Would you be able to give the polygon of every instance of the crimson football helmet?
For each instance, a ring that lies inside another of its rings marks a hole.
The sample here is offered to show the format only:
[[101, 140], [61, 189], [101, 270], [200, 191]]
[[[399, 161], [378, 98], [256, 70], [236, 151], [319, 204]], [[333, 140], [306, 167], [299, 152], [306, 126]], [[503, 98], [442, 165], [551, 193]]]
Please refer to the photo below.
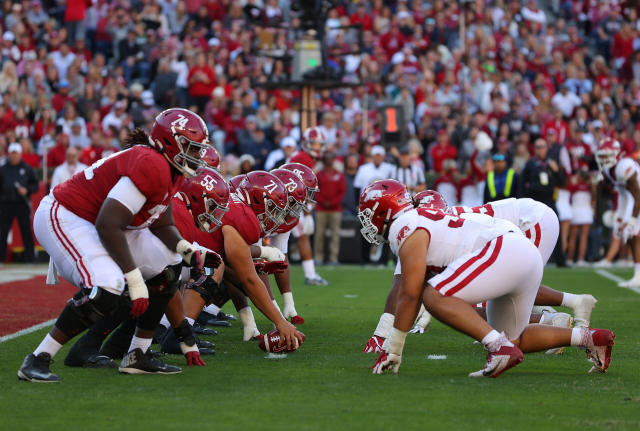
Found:
[[195, 176], [185, 180], [181, 188], [179, 197], [186, 203], [187, 207], [191, 212], [195, 221], [202, 231], [209, 233], [213, 232], [222, 225], [222, 219], [225, 213], [228, 211], [229, 191], [227, 184], [222, 176], [216, 170], [209, 168], [202, 168], [197, 171]]
[[615, 166], [621, 155], [622, 151], [622, 146], [616, 139], [608, 137], [601, 140], [598, 144], [595, 155], [596, 161], [600, 170], [609, 169]]
[[204, 155], [202, 156], [202, 160], [210, 167], [216, 170], [219, 170], [220, 160], [220, 156], [216, 148], [210, 145], [205, 151]]
[[289, 226], [296, 224], [305, 207], [306, 197], [306, 187], [298, 175], [291, 171], [279, 168], [271, 171], [272, 174], [279, 178], [285, 187], [288, 195], [287, 200], [288, 203], [287, 214], [284, 225]]
[[448, 208], [448, 204], [442, 195], [438, 191], [432, 190], [424, 190], [424, 191], [417, 193], [413, 198], [414, 205], [417, 206], [429, 209], [432, 209], [444, 211]]
[[315, 193], [319, 191], [318, 185], [318, 181], [316, 176], [312, 169], [307, 166], [300, 163], [286, 163], [279, 168], [291, 171], [299, 177], [305, 185], [307, 192], [306, 202], [309, 203], [314, 204], [317, 202], [314, 199]]
[[360, 196], [358, 211], [358, 217], [362, 225], [361, 233], [366, 240], [373, 244], [379, 244], [386, 240], [391, 222], [400, 214], [408, 210], [413, 208], [413, 201], [405, 185], [395, 180], [388, 179], [376, 181], [365, 187]]
[[326, 139], [323, 132], [319, 127], [311, 127], [304, 132], [302, 139], [300, 144], [303, 151], [307, 152], [309, 154], [315, 159], [319, 159], [323, 154], [326, 142]]
[[259, 222], [263, 235], [267, 236], [275, 232], [278, 227], [284, 223], [287, 212], [287, 191], [281, 181], [274, 175], [268, 172], [262, 171], [254, 171], [248, 173], [236, 188], [235, 194], [253, 210]]
[[156, 117], [151, 131], [149, 140], [152, 146], [164, 155], [169, 162], [173, 166], [186, 177], [193, 177], [199, 167], [203, 165], [202, 159], [209, 144], [208, 130], [203, 120], [196, 114], [186, 109], [178, 108], [171, 108], [162, 112]]
[[236, 190], [239, 185], [244, 179], [246, 175], [242, 174], [230, 178], [229, 183], [229, 187], [231, 192], [235, 193]]

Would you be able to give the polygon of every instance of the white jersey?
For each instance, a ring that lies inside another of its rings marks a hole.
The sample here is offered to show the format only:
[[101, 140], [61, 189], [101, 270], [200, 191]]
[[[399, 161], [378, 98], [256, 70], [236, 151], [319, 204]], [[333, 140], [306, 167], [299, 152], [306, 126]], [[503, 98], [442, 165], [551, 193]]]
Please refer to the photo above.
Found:
[[426, 262], [428, 267], [443, 268], [461, 256], [479, 249], [495, 238], [510, 231], [519, 232], [518, 228], [508, 221], [484, 215], [477, 214], [471, 219], [463, 219], [440, 211], [417, 208], [403, 213], [392, 223], [389, 233], [390, 248], [398, 256], [399, 250], [406, 239], [418, 229], [424, 229], [430, 234], [430, 239]]
[[528, 230], [542, 219], [548, 207], [547, 205], [529, 198], [523, 198], [519, 199], [513, 198], [509, 198], [488, 203], [484, 205], [476, 207], [472, 207], [458, 206], [449, 208], [449, 212], [454, 215], [459, 216], [472, 213], [479, 214], [485, 214], [490, 216], [508, 221], [514, 224], [523, 232]]
[[629, 179], [636, 175], [636, 181], [640, 187], [640, 166], [637, 162], [630, 158], [621, 158], [616, 164], [614, 168], [604, 171], [604, 173], [614, 184], [618, 193], [618, 202], [616, 214], [616, 218], [626, 220], [632, 216], [632, 211], [635, 201], [632, 194], [627, 190], [626, 185]]

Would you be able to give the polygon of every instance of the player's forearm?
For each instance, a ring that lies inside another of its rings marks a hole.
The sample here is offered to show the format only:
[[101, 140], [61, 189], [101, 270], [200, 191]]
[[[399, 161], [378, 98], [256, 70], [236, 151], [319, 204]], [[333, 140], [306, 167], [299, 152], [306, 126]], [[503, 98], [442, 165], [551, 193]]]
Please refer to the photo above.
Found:
[[137, 266], [132, 256], [122, 228], [118, 226], [110, 225], [95, 225], [102, 244], [110, 256], [125, 274], [135, 269]]
[[411, 328], [417, 316], [420, 305], [420, 301], [419, 296], [409, 295], [402, 292], [401, 291], [396, 309], [394, 327], [403, 332], [408, 332]]
[[246, 290], [246, 293], [257, 308], [271, 321], [275, 324], [279, 323], [284, 319], [281, 313], [274, 306], [265, 286], [256, 274], [256, 276], [242, 280]]
[[178, 230], [174, 225], [168, 225], [150, 229], [153, 234], [161, 240], [166, 247], [170, 250], [175, 251], [177, 246], [178, 242], [183, 239]]

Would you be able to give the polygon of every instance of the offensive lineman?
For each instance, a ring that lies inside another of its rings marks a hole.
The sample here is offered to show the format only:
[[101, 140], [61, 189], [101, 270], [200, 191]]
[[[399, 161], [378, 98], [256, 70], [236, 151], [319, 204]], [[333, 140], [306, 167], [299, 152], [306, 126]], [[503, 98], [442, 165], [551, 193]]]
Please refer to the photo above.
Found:
[[19, 379], [35, 382], [59, 382], [59, 377], [50, 371], [51, 359], [65, 343], [101, 318], [115, 312], [126, 284], [132, 304], [131, 315], [139, 318], [137, 330], [121, 368], [122, 372], [150, 372], [168, 374], [180, 372], [180, 368], [167, 365], [153, 359], [148, 352], [155, 323], [150, 329], [146, 318], [153, 320], [157, 311], [151, 309], [148, 289], [144, 281], [162, 272], [157, 262], [177, 264], [183, 259], [189, 266], [203, 266], [203, 256], [178, 234], [171, 217], [171, 198], [181, 185], [184, 178], [193, 176], [201, 163], [200, 159], [208, 145], [208, 131], [202, 119], [189, 110], [173, 108], [163, 111], [156, 118], [150, 136], [138, 129], [132, 132], [129, 138], [130, 148], [100, 160], [57, 187], [42, 201], [34, 217], [34, 231], [39, 241], [50, 255], [57, 270], [67, 280], [81, 289], [68, 303], [51, 330], [33, 353], [27, 355], [18, 373]]

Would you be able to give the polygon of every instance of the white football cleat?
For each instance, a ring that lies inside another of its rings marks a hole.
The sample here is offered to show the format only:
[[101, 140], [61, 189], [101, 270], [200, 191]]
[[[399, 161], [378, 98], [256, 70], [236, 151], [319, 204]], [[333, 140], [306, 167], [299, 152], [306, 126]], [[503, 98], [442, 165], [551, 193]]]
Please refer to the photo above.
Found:
[[243, 341], [249, 341], [260, 335], [260, 333], [256, 326], [245, 326], [243, 329]]
[[[573, 323], [573, 317], [567, 313], [557, 312], [552, 313], [544, 313], [540, 323], [556, 327], [567, 328], [571, 328]], [[544, 353], [558, 355], [563, 352], [565, 347], [551, 348]]]
[[639, 288], [640, 286], [640, 276], [638, 277], [634, 276], [632, 279], [618, 283], [618, 286], [624, 288]]
[[592, 311], [595, 306], [597, 299], [591, 295], [587, 294], [582, 294], [584, 295], [579, 295], [579, 302], [573, 309], [575, 325], [577, 327], [589, 327]]
[[606, 259], [602, 259], [599, 261], [594, 263], [593, 265], [594, 267], [605, 268], [609, 268], [613, 266], [612, 262]]

